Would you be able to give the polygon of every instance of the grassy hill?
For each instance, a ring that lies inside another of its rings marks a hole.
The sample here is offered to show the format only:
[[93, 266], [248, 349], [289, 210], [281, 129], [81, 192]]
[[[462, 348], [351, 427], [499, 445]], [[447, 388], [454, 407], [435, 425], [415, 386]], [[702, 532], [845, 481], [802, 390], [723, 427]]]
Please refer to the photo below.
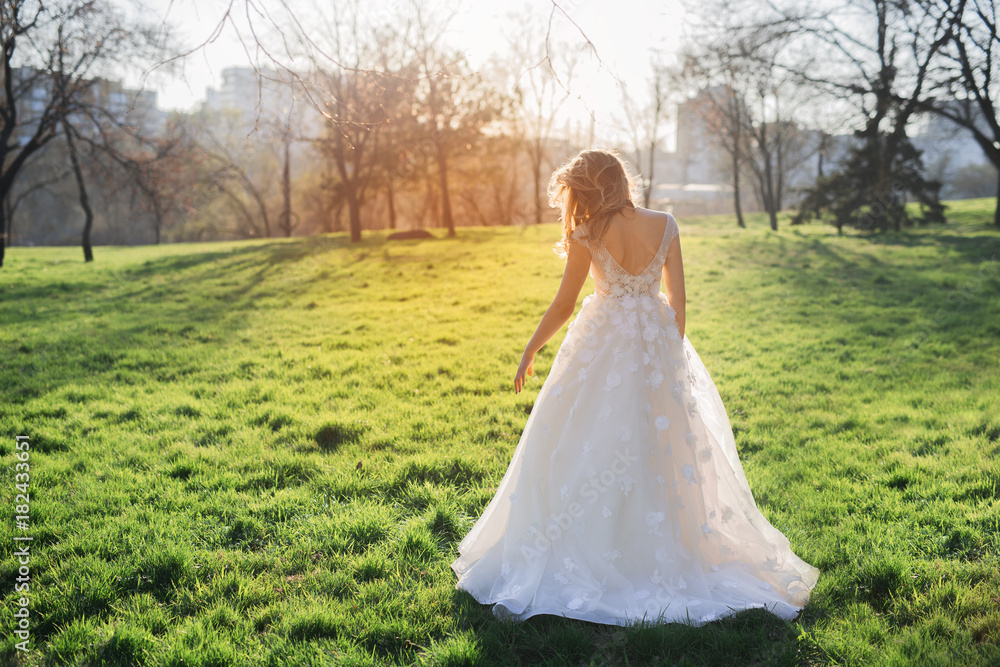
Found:
[[563, 264], [551, 251], [558, 227], [468, 228], [451, 240], [388, 242], [376, 232], [354, 246], [343, 236], [133, 248], [97, 247], [95, 264], [83, 265], [78, 248], [12, 248], [0, 273], [0, 447], [6, 508], [15, 506], [15, 435], [30, 436], [30, 526], [17, 531], [10, 508], [2, 527], [4, 605], [15, 609], [16, 535], [30, 535], [32, 652], [20, 657], [11, 628], [4, 627], [0, 657], [6, 664], [154, 664], [159, 665], [460, 664], [997, 664], [1000, 660], [1000, 236], [990, 225], [993, 199], [953, 203], [950, 225], [862, 239], [819, 224], [768, 231], [761, 216], [739, 231], [730, 217], [680, 219], [688, 295], [687, 334], [712, 374], [728, 410], [750, 486], [765, 516], [790, 539], [796, 554], [823, 570], [810, 604], [794, 624], [755, 610], [702, 627], [615, 628], [545, 616], [507, 625], [454, 586], [455, 546], [494, 494], [563, 334], [543, 348], [527, 391], [515, 396], [512, 383], [520, 352], [559, 285]]

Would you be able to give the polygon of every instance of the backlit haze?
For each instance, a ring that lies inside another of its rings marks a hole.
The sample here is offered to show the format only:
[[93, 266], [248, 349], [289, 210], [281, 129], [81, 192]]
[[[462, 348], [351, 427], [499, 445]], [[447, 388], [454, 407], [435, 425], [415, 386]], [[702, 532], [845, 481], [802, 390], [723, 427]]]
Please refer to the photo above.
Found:
[[[585, 49], [577, 62], [573, 81], [568, 84], [571, 95], [559, 108], [554, 133], [592, 131], [596, 141], [612, 142], [625, 138], [628, 111], [624, 105], [623, 85], [633, 106], [639, 107], [647, 101], [652, 56], [657, 53], [668, 62], [680, 40], [683, 12], [678, 1], [621, 0], [615, 3], [592, 0], [567, 0], [559, 3], [551, 22], [550, 43]], [[223, 69], [235, 66], [274, 66], [273, 61], [257, 47], [251, 25], [280, 64], [294, 65], [275, 39], [271, 22], [283, 24], [294, 18], [305, 21], [314, 3], [300, 0], [271, 0], [253, 5], [250, 0], [236, 0], [231, 6], [227, 0], [153, 0], [143, 3], [148, 13], [171, 25], [181, 48], [196, 50], [176, 64], [174, 71], [158, 70], [146, 77], [145, 88], [157, 90], [161, 109], [196, 110], [205, 99], [205, 89], [221, 84]], [[451, 44], [465, 54], [473, 70], [488, 69], [492, 59], [504, 61], [509, 51], [505, 35], [513, 32], [522, 16], [530, 15], [543, 35], [554, 7], [550, 0], [503, 3], [467, 0], [456, 7], [446, 37]], [[407, 2], [381, 0], [363, 5], [369, 14], [404, 18]], [[124, 73], [127, 86], [142, 86], [141, 75]], [[668, 136], [665, 148], [673, 148], [674, 137]], [[584, 48], [589, 38], [597, 54]], [[219, 25], [228, 9], [231, 20]]]

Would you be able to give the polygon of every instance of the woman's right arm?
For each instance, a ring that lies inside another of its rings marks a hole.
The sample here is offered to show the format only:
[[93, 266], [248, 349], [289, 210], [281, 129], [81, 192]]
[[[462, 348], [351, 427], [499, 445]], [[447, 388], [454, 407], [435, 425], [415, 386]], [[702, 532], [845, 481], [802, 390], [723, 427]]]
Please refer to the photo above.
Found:
[[524, 385], [527, 375], [533, 375], [533, 360], [539, 350], [572, 316], [576, 306], [576, 302], [589, 273], [591, 256], [588, 248], [576, 242], [571, 242], [567, 249], [567, 261], [562, 281], [555, 297], [543, 316], [534, 334], [525, 348], [515, 379], [515, 392], [519, 392]]
[[679, 234], [673, 240], [668, 250], [667, 257], [663, 270], [663, 276], [668, 300], [676, 315], [676, 321], [679, 332], [682, 338], [685, 332], [686, 300], [682, 257]]

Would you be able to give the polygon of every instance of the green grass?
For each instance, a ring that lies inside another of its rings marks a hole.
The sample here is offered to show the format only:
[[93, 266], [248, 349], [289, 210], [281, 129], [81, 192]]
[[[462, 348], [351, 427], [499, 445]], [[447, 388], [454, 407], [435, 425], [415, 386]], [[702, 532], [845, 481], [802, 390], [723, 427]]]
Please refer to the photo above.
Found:
[[[517, 626], [501, 622], [454, 585], [455, 546], [493, 496], [563, 334], [543, 348], [527, 391], [516, 396], [511, 386], [519, 355], [561, 280], [562, 263], [550, 250], [558, 228], [462, 229], [454, 240], [387, 242], [375, 232], [355, 246], [342, 237], [96, 249], [96, 263], [83, 265], [78, 248], [12, 248], [0, 273], [0, 455], [3, 461], [3, 621], [0, 661], [28, 665], [592, 664], [637, 665], [1000, 664], [1000, 371], [1000, 234], [991, 228], [992, 200], [955, 203], [953, 224], [863, 239], [818, 224], [767, 231], [762, 216], [750, 216], [747, 231], [726, 217], [681, 220], [687, 277], [689, 337], [711, 371], [730, 414], [745, 470], [762, 512], [822, 574], [809, 604], [794, 624], [756, 610], [706, 625], [621, 628], [541, 616]], [[10, 626], [17, 563], [13, 556], [14, 441], [20, 433], [31, 437], [31, 653], [19, 656]]]

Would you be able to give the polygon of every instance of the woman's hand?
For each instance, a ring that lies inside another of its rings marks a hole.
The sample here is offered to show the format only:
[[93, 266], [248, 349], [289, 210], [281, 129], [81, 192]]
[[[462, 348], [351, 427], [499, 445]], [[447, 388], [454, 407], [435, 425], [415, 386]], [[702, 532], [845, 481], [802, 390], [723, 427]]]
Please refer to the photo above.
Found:
[[[515, 391], [519, 392], [524, 386], [528, 375], [533, 375], [533, 363], [535, 354], [568, 320], [573, 314], [579, 294], [587, 278], [591, 260], [589, 250], [578, 243], [570, 243], [567, 252], [567, 264], [559, 290], [538, 325], [532, 337], [526, 345], [515, 379]], [[529, 349], [534, 351], [529, 354]]]
[[533, 376], [533, 368], [534, 354], [529, 355], [526, 350], [523, 355], [514, 381], [515, 387], [515, 392], [519, 393], [526, 381], [526, 375]]

